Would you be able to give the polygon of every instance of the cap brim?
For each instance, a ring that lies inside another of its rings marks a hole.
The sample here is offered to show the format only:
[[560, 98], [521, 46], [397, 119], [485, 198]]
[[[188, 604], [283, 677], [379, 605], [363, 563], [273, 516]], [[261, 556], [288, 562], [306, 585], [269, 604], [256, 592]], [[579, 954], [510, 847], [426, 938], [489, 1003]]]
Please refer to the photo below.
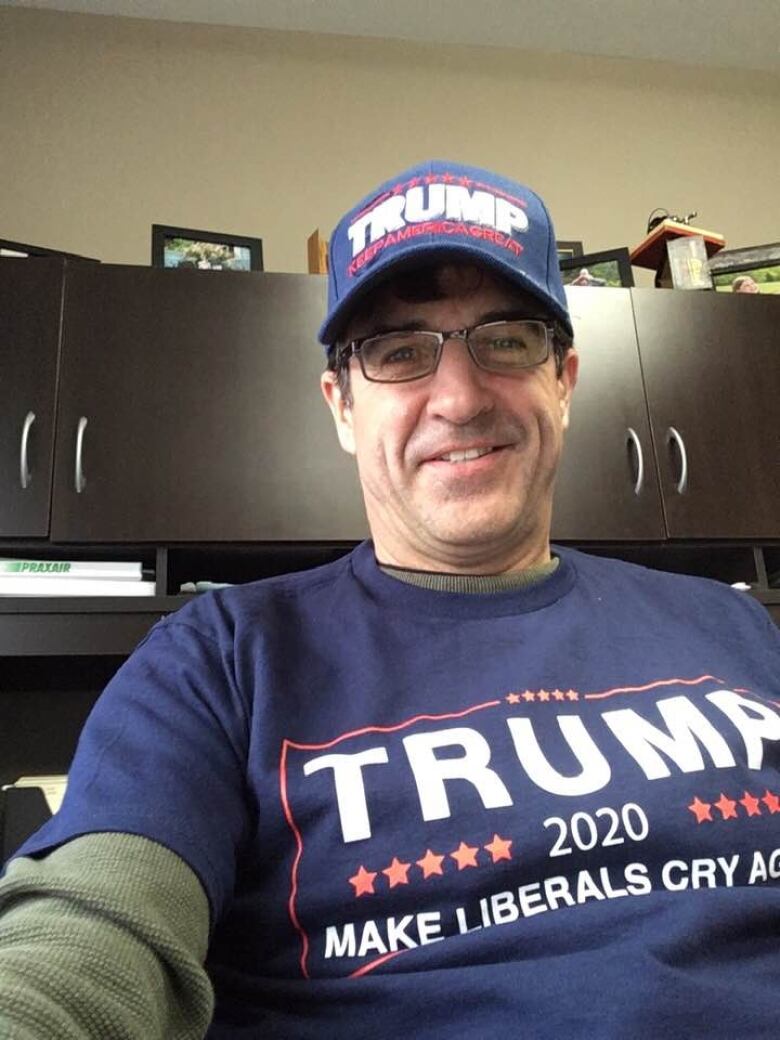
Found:
[[495, 272], [539, 301], [547, 312], [559, 320], [569, 335], [574, 335], [569, 314], [553, 297], [513, 264], [503, 262], [498, 258], [486, 253], [471, 243], [428, 244], [418, 242], [400, 254], [378, 261], [374, 269], [342, 297], [323, 323], [318, 334], [319, 342], [326, 346], [331, 346], [340, 339], [354, 312], [367, 295], [378, 288], [400, 269], [426, 265], [432, 262], [452, 259], [471, 262]]

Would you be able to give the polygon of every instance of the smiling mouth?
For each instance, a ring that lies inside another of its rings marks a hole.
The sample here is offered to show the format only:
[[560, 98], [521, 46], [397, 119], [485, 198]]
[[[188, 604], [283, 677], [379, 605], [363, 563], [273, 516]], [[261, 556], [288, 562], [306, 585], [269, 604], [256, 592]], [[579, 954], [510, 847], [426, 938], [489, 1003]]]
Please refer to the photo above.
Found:
[[449, 452], [435, 458], [433, 461], [439, 461], [456, 463], [474, 460], [499, 449], [490, 447], [484, 448], [477, 448], [459, 451], [455, 451]]

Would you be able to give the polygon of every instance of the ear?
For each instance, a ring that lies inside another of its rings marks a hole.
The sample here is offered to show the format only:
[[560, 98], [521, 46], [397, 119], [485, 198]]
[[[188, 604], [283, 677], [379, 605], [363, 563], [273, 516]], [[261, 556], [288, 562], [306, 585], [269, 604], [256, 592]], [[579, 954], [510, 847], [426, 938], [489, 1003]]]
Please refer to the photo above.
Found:
[[349, 405], [345, 402], [338, 384], [337, 376], [335, 372], [328, 370], [321, 375], [321, 388], [327, 404], [333, 417], [340, 444], [344, 451], [355, 456], [355, 444], [352, 411]]
[[570, 348], [564, 357], [562, 371], [557, 381], [559, 400], [561, 411], [562, 429], [567, 429], [569, 425], [569, 412], [572, 393], [576, 384], [579, 365], [579, 358], [575, 348]]

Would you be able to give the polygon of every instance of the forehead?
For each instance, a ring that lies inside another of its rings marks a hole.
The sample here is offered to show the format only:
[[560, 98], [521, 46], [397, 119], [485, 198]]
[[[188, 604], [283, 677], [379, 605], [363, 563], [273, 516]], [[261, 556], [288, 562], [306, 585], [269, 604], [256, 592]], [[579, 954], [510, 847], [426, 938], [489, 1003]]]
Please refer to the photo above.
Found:
[[457, 312], [464, 316], [464, 324], [471, 324], [494, 312], [511, 312], [517, 316], [543, 316], [544, 308], [535, 298], [486, 268], [472, 265], [449, 264], [436, 267], [402, 273], [369, 293], [353, 315], [346, 329], [345, 339], [360, 338], [378, 329], [414, 321], [423, 321], [436, 315]]

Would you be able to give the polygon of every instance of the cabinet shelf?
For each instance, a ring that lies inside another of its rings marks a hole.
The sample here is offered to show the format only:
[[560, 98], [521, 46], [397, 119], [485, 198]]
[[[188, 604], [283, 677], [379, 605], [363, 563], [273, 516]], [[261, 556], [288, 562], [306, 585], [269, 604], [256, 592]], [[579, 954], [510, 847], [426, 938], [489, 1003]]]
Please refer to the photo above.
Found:
[[100, 614], [105, 613], [128, 614], [153, 614], [168, 613], [181, 607], [191, 599], [192, 595], [167, 595], [163, 596], [124, 597], [120, 596], [69, 596], [65, 597], [43, 596], [16, 596], [0, 597], [0, 614], [5, 615], [28, 614]]
[[[0, 657], [88, 657], [127, 656], [157, 621], [193, 600], [193, 595], [172, 594], [142, 597], [0, 597]], [[159, 588], [173, 590], [184, 580], [208, 580], [239, 584], [324, 564], [351, 550], [351, 543], [321, 543], [317, 544], [193, 545], [188, 546], [146, 547], [146, 552], [155, 554]], [[780, 623], [780, 589], [768, 580], [763, 555], [776, 553], [776, 547], [741, 543], [672, 545], [642, 544], [628, 545], [570, 542], [571, 546], [590, 553], [615, 557], [661, 570], [698, 575], [730, 583], [742, 581], [752, 586], [749, 594], [766, 607], [774, 619]]]
[[96, 656], [129, 655], [141, 639], [158, 620], [182, 606], [192, 598], [187, 596], [158, 596], [129, 599], [118, 597], [71, 597], [65, 598], [33, 597], [14, 597], [0, 600], [0, 657]]

